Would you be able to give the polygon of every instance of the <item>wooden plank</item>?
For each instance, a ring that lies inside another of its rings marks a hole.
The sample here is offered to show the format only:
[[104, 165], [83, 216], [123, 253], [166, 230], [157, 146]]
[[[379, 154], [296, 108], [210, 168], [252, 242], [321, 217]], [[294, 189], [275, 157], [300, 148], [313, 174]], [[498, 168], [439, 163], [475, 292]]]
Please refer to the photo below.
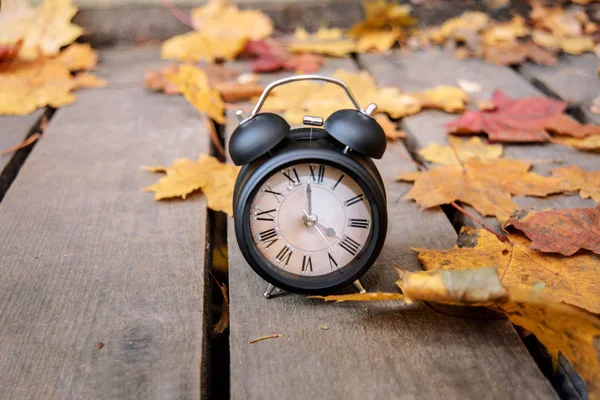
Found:
[[[472, 95], [474, 100], [489, 99], [494, 89], [500, 89], [512, 97], [542, 95], [542, 93], [511, 69], [487, 64], [480, 60], [456, 60], [446, 52], [429, 52], [401, 53], [395, 52], [387, 56], [372, 54], [361, 55], [360, 61], [378, 80], [380, 84], [396, 85], [408, 91], [418, 91], [438, 85], [457, 85], [457, 79], [461, 78], [480, 84], [483, 90]], [[504, 145], [505, 155], [512, 158], [527, 160], [560, 160], [563, 164], [546, 162], [534, 164], [532, 171], [547, 175], [550, 169], [567, 164], [575, 164], [586, 170], [600, 170], [600, 158], [597, 154], [579, 151], [568, 147], [548, 143], [538, 144]], [[439, 111], [429, 110], [403, 119], [402, 126], [410, 135], [408, 142], [410, 147], [415, 150], [426, 147], [430, 143], [447, 144], [445, 124], [459, 117]], [[543, 199], [517, 196], [514, 201], [524, 208], [530, 207], [539, 210], [550, 208], [594, 207], [596, 203], [591, 200], [584, 200], [577, 196], [561, 196], [549, 196]], [[486, 224], [499, 230], [499, 226], [495, 218], [486, 218]], [[462, 225], [471, 224], [470, 220], [459, 213], [457, 221]]]
[[[512, 327], [507, 321], [457, 318], [434, 310], [422, 303], [403, 305], [395, 303], [346, 304], [332, 305], [300, 295], [282, 294], [268, 300], [261, 297], [266, 285], [250, 268], [239, 251], [232, 224], [229, 224], [229, 267], [231, 330], [230, 336], [231, 376], [231, 397], [252, 399], [309, 398], [517, 398], [556, 398], [555, 393], [532, 361]], [[456, 234], [446, 217], [438, 208], [421, 212], [417, 204], [398, 200], [409, 189], [409, 185], [395, 181], [397, 172], [415, 169], [402, 143], [390, 144], [383, 159], [377, 163], [386, 185], [390, 220], [386, 244], [377, 262], [361, 280], [368, 291], [399, 291], [393, 282], [397, 279], [392, 262], [413, 270], [421, 269], [411, 247], [443, 248], [455, 245]], [[280, 333], [285, 337], [248, 344], [249, 340], [272, 333]], [[320, 73], [329, 74], [336, 67], [354, 68], [349, 62], [337, 61], [335, 65], [330, 64]], [[227, 131], [229, 136], [238, 123], [232, 113], [228, 113]]]
[[[26, 116], [0, 116], [0, 151], [4, 150], [17, 145], [27, 138], [31, 132], [37, 125], [45, 110], [40, 109]], [[14, 174], [10, 173], [10, 177], [5, 177], [3, 172], [16, 153], [10, 153], [5, 155], [0, 155], [0, 195], [6, 191], [12, 180]]]
[[519, 71], [538, 86], [551, 93], [563, 99], [580, 106], [584, 120], [598, 124], [600, 121], [600, 115], [595, 114], [590, 111], [590, 107], [594, 98], [600, 95], [600, 81], [598, 78], [598, 70], [600, 63], [598, 57], [593, 54], [585, 54], [580, 56], [564, 56], [560, 58], [560, 63], [555, 67], [545, 67], [530, 63], [525, 64], [519, 68]]
[[[42, 140], [34, 149], [0, 206], [0, 399], [44, 398], [102, 398], [119, 399], [142, 398], [198, 398], [204, 392], [206, 324], [205, 295], [206, 204], [203, 196], [195, 195], [185, 201], [153, 202], [151, 193], [140, 193], [140, 189], [156, 181], [156, 175], [140, 170], [143, 164], [168, 164], [176, 157], [197, 157], [199, 152], [208, 152], [208, 138], [198, 115], [182, 98], [149, 93], [140, 85], [80, 91], [78, 103], [56, 112]], [[99, 75], [113, 82], [141, 73], [150, 60], [160, 60], [158, 49], [124, 49], [103, 52]]]

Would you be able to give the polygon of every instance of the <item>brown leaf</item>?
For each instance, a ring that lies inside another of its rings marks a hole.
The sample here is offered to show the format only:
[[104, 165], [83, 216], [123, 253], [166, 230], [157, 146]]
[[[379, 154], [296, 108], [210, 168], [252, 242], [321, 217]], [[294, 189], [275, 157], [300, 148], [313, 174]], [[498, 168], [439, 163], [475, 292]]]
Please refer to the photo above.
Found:
[[589, 198], [600, 204], [600, 171], [592, 171], [590, 172], [581, 170], [578, 166], [572, 165], [554, 169], [551, 171], [552, 176], [562, 180], [561, 185], [565, 191], [574, 191], [579, 190], [580, 197], [584, 199]]
[[290, 54], [279, 42], [272, 40], [262, 40], [258, 41], [250, 41], [246, 46], [245, 53], [258, 57], [250, 63], [253, 72], [275, 72], [282, 69], [304, 73], [312, 73], [319, 70], [324, 61], [322, 56], [314, 54]]
[[164, 93], [168, 95], [176, 95], [181, 93], [179, 89], [178, 85], [172, 82], [166, 78], [166, 74], [176, 74], [179, 69], [179, 65], [175, 64], [170, 64], [163, 66], [159, 71], [155, 71], [147, 70], [145, 76], [145, 87], [153, 91], [159, 91]]
[[558, 114], [562, 113], [566, 107], [566, 103], [549, 98], [536, 96], [517, 99], [508, 98], [501, 90], [496, 90], [493, 94], [491, 99], [496, 108], [491, 111], [467, 111], [462, 117], [446, 125], [452, 134], [473, 134], [485, 132], [491, 141], [506, 142], [540, 142], [547, 141], [549, 137], [544, 128], [548, 120]]
[[198, 161], [183, 159], [175, 160], [171, 167], [157, 166], [144, 168], [152, 172], [163, 172], [167, 174], [156, 183], [142, 190], [155, 192], [154, 200], [159, 200], [176, 197], [186, 198], [186, 196], [196, 190], [201, 189], [207, 199], [208, 207], [216, 211], [222, 211], [233, 216], [232, 201], [234, 184], [239, 171], [238, 167], [222, 163], [212, 156], [201, 154]]
[[218, 334], [223, 333], [229, 326], [229, 306], [228, 293], [226, 284], [221, 284], [215, 280], [220, 290], [223, 297], [223, 302], [221, 315], [219, 320], [213, 328], [213, 333]]
[[70, 44], [83, 33], [83, 29], [79, 26], [72, 24], [70, 21], [77, 12], [77, 7], [71, 4], [71, 0], [44, 0], [37, 8], [33, 8], [24, 0], [3, 1], [0, 17], [0, 45], [12, 45], [22, 40], [22, 44], [18, 53], [18, 59], [32, 61], [44, 56], [52, 56], [58, 54], [61, 47]]
[[10, 61], [16, 58], [23, 43], [23, 40], [20, 40], [12, 44], [0, 44], [0, 63]]
[[572, 136], [573, 137], [580, 138], [592, 135], [600, 135], [600, 125], [590, 124], [582, 124], [565, 114], [558, 114], [547, 120], [545, 124], [545, 129], [555, 134]]
[[563, 179], [556, 177], [546, 177], [530, 172], [531, 164], [518, 160], [501, 158], [496, 160], [484, 160], [471, 159], [464, 162], [464, 170], [458, 166], [438, 166], [427, 171], [403, 173], [399, 176], [399, 180], [415, 182], [413, 187], [404, 198], [416, 200], [423, 208], [429, 208], [458, 201], [462, 201], [471, 205], [481, 214], [485, 216], [496, 216], [500, 221], [504, 221], [520, 208], [511, 200], [511, 195], [521, 195], [544, 196], [565, 191]]
[[586, 249], [600, 255], [600, 208], [590, 208], [551, 210], [539, 212], [523, 212], [511, 218], [507, 223], [524, 232], [527, 237], [532, 240], [532, 248], [545, 252], [555, 252], [569, 256], [581, 249]]
[[507, 233], [508, 243], [504, 243], [488, 230], [463, 227], [457, 241], [458, 245], [453, 248], [439, 250], [417, 249], [419, 262], [428, 270], [464, 270], [488, 266], [497, 268], [502, 284], [506, 287], [517, 287], [525, 289], [536, 289], [541, 294], [552, 298], [556, 301], [567, 303], [596, 313], [600, 313], [600, 287], [596, 284], [600, 278], [600, 256], [588, 252], [578, 253], [568, 257], [553, 253], [544, 253], [531, 248], [529, 239], [519, 234]]

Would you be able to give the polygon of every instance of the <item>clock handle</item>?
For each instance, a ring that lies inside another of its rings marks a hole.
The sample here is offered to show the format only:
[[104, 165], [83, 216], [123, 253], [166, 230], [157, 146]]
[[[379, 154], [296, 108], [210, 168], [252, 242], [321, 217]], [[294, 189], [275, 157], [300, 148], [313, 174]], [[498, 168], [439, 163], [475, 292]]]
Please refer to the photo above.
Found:
[[292, 82], [308, 80], [324, 81], [325, 82], [337, 85], [343, 89], [356, 110], [362, 113], [370, 116], [371, 112], [369, 112], [371, 107], [368, 107], [366, 111], [361, 108], [350, 89], [343, 81], [334, 78], [318, 75], [310, 74], [308, 75], [299, 75], [281, 79], [271, 83], [265, 88], [253, 110], [250, 116], [240, 123], [242, 123], [252, 118], [257, 114], [258, 114], [271, 91], [275, 88]]

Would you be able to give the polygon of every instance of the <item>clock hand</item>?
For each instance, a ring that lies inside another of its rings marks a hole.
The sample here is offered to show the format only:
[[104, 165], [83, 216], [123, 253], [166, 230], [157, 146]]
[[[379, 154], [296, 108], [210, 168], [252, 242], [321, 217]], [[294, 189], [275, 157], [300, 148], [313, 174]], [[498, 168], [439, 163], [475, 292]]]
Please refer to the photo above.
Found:
[[317, 221], [316, 224], [326, 231], [327, 235], [330, 236], [335, 237], [339, 237], [334, 228], [328, 227]]
[[309, 183], [307, 183], [306, 194], [307, 192], [308, 204], [308, 214], [311, 215], [312, 215], [312, 191], [311, 184]]
[[[336, 254], [335, 250], [332, 247], [325, 237], [318, 228], [316, 224], [311, 225], [313, 226], [319, 235], [322, 240], [326, 243], [329, 248], [333, 253], [334, 254]], [[307, 210], [302, 210], [305, 216], [305, 218], [310, 218], [310, 215], [305, 211]]]

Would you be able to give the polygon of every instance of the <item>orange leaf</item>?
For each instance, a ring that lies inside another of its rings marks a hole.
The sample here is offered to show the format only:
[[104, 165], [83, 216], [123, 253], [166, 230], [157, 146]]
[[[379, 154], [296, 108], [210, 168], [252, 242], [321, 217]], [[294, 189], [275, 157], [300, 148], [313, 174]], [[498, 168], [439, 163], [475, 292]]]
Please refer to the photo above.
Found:
[[582, 124], [565, 114], [558, 114], [547, 120], [545, 124], [545, 129], [553, 133], [571, 136], [578, 138], [580, 138], [592, 135], [600, 135], [600, 125], [590, 124]]

